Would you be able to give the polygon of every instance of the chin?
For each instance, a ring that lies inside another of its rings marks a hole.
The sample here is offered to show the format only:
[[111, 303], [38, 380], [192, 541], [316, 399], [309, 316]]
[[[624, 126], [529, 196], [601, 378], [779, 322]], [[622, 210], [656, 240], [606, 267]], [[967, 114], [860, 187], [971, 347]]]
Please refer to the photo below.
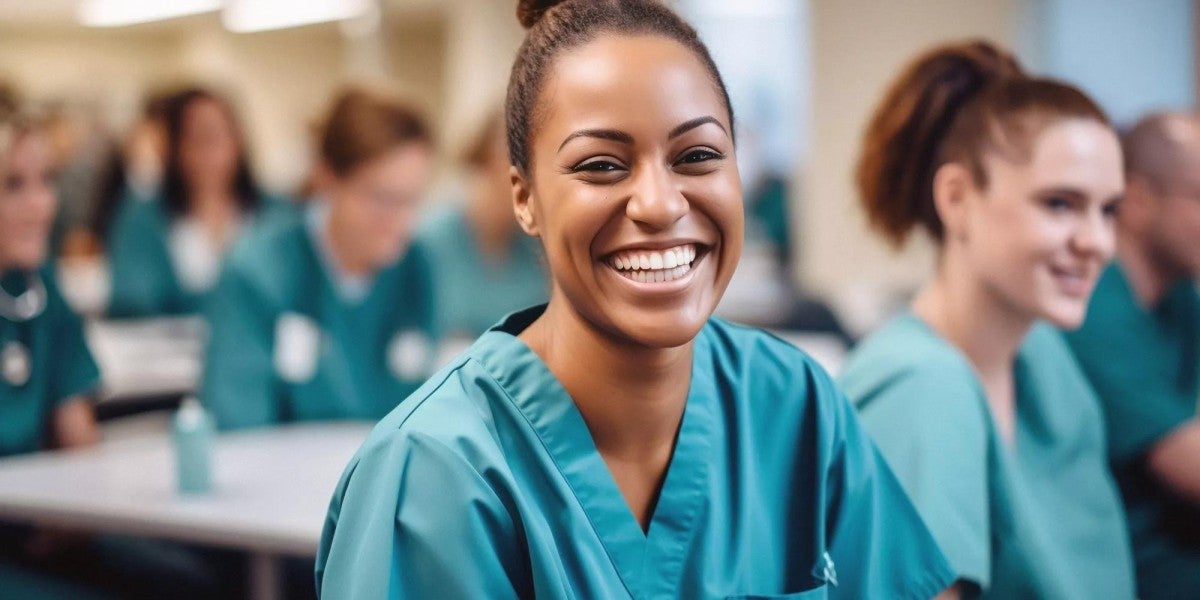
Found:
[[700, 332], [708, 320], [700, 315], [689, 317], [679, 313], [684, 311], [677, 310], [668, 315], [648, 314], [639, 316], [642, 318], [619, 318], [613, 320], [612, 325], [619, 336], [643, 347], [661, 349], [679, 347], [690, 343]]
[[1081, 326], [1085, 320], [1087, 308], [1086, 302], [1061, 299], [1043, 308], [1041, 318], [1060, 329], [1073, 330]]

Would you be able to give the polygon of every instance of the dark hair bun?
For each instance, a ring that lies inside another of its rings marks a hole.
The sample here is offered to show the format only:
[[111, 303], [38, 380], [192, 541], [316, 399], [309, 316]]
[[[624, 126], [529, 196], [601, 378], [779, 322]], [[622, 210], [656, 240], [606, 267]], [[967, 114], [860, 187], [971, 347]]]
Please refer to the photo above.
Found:
[[533, 27], [543, 16], [547, 11], [556, 5], [560, 4], [565, 0], [518, 0], [517, 13], [518, 20], [524, 28], [528, 29]]

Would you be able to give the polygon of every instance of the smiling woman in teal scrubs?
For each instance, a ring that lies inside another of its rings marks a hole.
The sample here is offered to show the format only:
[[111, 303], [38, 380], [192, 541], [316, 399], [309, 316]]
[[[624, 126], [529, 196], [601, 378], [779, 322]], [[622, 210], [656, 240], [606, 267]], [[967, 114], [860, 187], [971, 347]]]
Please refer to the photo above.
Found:
[[267, 196], [257, 187], [251, 174], [244, 141], [229, 102], [204, 89], [188, 89], [173, 96], [166, 102], [167, 156], [161, 195], [149, 200], [131, 199], [124, 202], [115, 218], [109, 238], [109, 257], [112, 291], [107, 311], [110, 317], [125, 318], [199, 313], [216, 282], [226, 250], [253, 224], [291, 211], [288, 202]]
[[300, 214], [264, 225], [234, 248], [209, 308], [210, 338], [200, 395], [222, 428], [248, 427], [303, 420], [354, 419], [378, 420], [420, 384], [434, 368], [436, 338], [429, 268], [420, 245], [409, 243], [416, 208], [428, 182], [432, 163], [431, 134], [414, 112], [391, 100], [363, 91], [349, 90], [335, 100], [320, 139], [321, 156], [316, 179], [319, 196]]
[[1104, 113], [1081, 92], [1064, 84], [1026, 75], [1008, 53], [984, 42], [939, 47], [913, 61], [892, 85], [868, 126], [857, 179], [871, 223], [899, 246], [914, 228], [924, 228], [940, 246], [936, 274], [904, 313], [863, 342], [848, 361], [841, 378], [845, 390], [861, 411], [862, 419], [934, 533], [959, 579], [950, 597], [1090, 599], [1134, 597], [1131, 560], [1119, 498], [1107, 470], [1102, 418], [1097, 400], [1058, 332], [1043, 322], [1074, 328], [1083, 320], [1089, 294], [1114, 248], [1113, 218], [1123, 187], [1120, 146]]
[[738, 262], [743, 240], [742, 200], [733, 141], [734, 122], [721, 78], [694, 30], [666, 7], [651, 0], [568, 0], [564, 2], [521, 2], [518, 13], [529, 30], [511, 75], [507, 111], [514, 207], [521, 227], [543, 244], [553, 283], [549, 304], [512, 314], [382, 420], [353, 460], [335, 492], [318, 557], [317, 582], [324, 598], [932, 598], [952, 582], [952, 574], [924, 525], [829, 377], [805, 354], [769, 335], [710, 318]]

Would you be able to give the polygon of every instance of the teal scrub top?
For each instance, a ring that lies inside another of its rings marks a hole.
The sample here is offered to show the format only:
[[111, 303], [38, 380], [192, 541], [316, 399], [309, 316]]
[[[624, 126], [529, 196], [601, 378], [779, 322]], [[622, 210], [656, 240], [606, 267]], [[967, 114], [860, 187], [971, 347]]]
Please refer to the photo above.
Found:
[[427, 250], [431, 263], [436, 266], [434, 277], [438, 302], [437, 316], [440, 330], [448, 336], [475, 339], [508, 313], [546, 302], [549, 296], [540, 243], [522, 232], [516, 232], [506, 260], [502, 263], [483, 255], [468, 224], [464, 210], [459, 208], [432, 215], [420, 228], [416, 237]]
[[537, 355], [516, 336], [542, 313], [544, 305], [511, 315], [425, 384], [378, 425], [348, 466], [332, 500], [318, 555], [316, 575], [320, 596], [329, 599], [438, 598], [876, 598], [928, 600], [952, 583], [952, 572], [897, 482], [828, 376], [804, 353], [764, 333], [711, 320], [695, 340], [691, 385], [674, 452], [649, 528], [645, 533], [625, 502], [572, 399]]
[[1200, 598], [1200, 507], [1174, 495], [1148, 471], [1143, 457], [1156, 442], [1183, 423], [1196, 418], [1200, 389], [1200, 297], [1192, 281], [1183, 281], [1174, 286], [1153, 310], [1140, 307], [1119, 265], [1114, 263], [1104, 272], [1094, 291], [1084, 326], [1066, 338], [1100, 398], [1106, 417], [1111, 464], [1125, 501], [1137, 567], [1139, 594], [1144, 599], [1171, 598]]
[[[131, 199], [122, 203], [114, 220], [109, 238], [108, 253], [111, 290], [107, 315], [113, 318], [132, 318], [203, 313], [203, 305], [212, 290], [188, 290], [183, 284], [170, 255], [169, 242], [172, 220], [161, 196], [147, 200]], [[268, 221], [295, 211], [288, 200], [265, 196], [256, 214], [244, 226], [243, 235], [252, 229], [255, 223]]]
[[[16, 322], [0, 314], [0, 362], [8, 363], [0, 366], [0, 457], [44, 449], [51, 419], [55, 410], [67, 401], [90, 394], [98, 389], [100, 381], [98, 368], [86, 344], [81, 320], [68, 306], [57, 289], [53, 271], [46, 266], [37, 272], [46, 290], [46, 304], [42, 313], [28, 321]], [[25, 272], [9, 271], [0, 275], [0, 285], [7, 294], [15, 297], [26, 292], [29, 280]], [[24, 354], [26, 369], [15, 368], [15, 352]], [[23, 375], [14, 378], [9, 375], [18, 370]]]
[[213, 414], [219, 427], [226, 429], [259, 426], [292, 421], [347, 419], [379, 420], [422, 383], [435, 368], [436, 342], [429, 268], [421, 247], [413, 243], [400, 260], [376, 273], [363, 297], [348, 301], [339, 291], [302, 212], [278, 219], [241, 239], [230, 252], [207, 314], [210, 332], [200, 398]]
[[841, 378], [842, 387], [859, 409], [862, 420], [933, 532], [970, 597], [1015, 599], [1042, 598], [1061, 600], [1134, 597], [1132, 562], [1119, 496], [1107, 468], [1101, 412], [1092, 392], [1058, 332], [1043, 323], [1034, 326], [1019, 349], [1014, 366], [1016, 393], [1015, 444], [1010, 447], [999, 436], [982, 386], [965, 356], [911, 312], [902, 314], [866, 340], [850, 355]]

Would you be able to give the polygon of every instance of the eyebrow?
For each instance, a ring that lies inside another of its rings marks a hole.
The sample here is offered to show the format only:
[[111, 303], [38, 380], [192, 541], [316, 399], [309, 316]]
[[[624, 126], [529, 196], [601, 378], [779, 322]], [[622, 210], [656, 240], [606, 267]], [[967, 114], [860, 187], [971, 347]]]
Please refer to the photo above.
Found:
[[[622, 131], [610, 129], [586, 129], [573, 132], [564, 139], [558, 150], [560, 151], [571, 141], [577, 138], [588, 137], [610, 140], [625, 144], [633, 144], [635, 139], [629, 134]], [[711, 116], [704, 116], [689, 120], [673, 128], [668, 134], [668, 139], [673, 139], [691, 130], [706, 124], [711, 123], [717, 126], [728, 135], [728, 131], [717, 119]]]
[[687, 121], [672, 129], [668, 135], [668, 139], [673, 139], [689, 131], [707, 123], [711, 123], [718, 126], [728, 136], [728, 132], [722, 124], [715, 118], [711, 116], [703, 116]]

